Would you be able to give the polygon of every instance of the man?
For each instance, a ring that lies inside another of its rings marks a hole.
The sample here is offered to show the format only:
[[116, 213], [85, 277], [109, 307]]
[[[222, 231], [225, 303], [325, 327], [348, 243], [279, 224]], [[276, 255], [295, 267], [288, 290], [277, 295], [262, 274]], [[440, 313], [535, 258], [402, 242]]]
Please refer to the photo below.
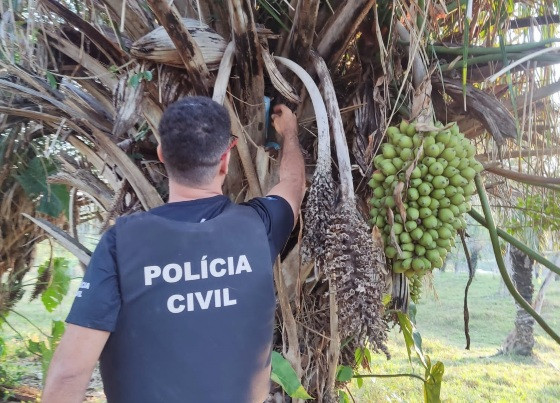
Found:
[[157, 155], [165, 165], [169, 176], [169, 203], [149, 211], [122, 217], [101, 239], [93, 255], [67, 320], [68, 326], [51, 362], [42, 399], [44, 403], [81, 402], [95, 365], [99, 358], [105, 392], [109, 402], [262, 402], [267, 397], [270, 375], [270, 361], [275, 305], [272, 266], [293, 228], [304, 193], [304, 165], [297, 135], [297, 122], [294, 114], [284, 105], [275, 107], [272, 122], [283, 141], [278, 183], [266, 197], [253, 199], [241, 205], [233, 204], [221, 191], [227, 171], [232, 143], [229, 118], [225, 108], [206, 97], [187, 97], [171, 105], [164, 114], [159, 128], [161, 139]]

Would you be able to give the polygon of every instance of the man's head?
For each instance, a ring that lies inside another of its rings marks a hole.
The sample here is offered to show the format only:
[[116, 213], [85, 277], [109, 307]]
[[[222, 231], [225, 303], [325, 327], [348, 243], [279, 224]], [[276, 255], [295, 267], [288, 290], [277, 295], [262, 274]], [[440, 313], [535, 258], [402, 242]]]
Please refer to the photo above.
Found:
[[230, 122], [227, 110], [222, 106], [207, 97], [194, 96], [180, 99], [166, 109], [159, 125], [161, 143], [158, 149], [158, 154], [165, 165], [170, 178], [180, 184], [190, 186], [197, 186], [209, 184], [220, 173], [227, 173], [227, 158], [223, 157], [228, 150], [231, 139]]

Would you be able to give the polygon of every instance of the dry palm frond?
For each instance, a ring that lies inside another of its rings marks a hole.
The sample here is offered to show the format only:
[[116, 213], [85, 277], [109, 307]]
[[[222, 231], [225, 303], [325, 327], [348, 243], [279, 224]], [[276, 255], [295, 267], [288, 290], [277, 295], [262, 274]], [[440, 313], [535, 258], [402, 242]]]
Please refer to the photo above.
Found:
[[[176, 48], [164, 27], [158, 27], [148, 34], [139, 39], [132, 44], [131, 50], [131, 54], [136, 57], [153, 61], [159, 63], [171, 65], [177, 67], [183, 67], [183, 62]], [[210, 70], [217, 69], [227, 44], [224, 39], [207, 25], [197, 20], [183, 17], [182, 21], [201, 51], [204, 61]]]

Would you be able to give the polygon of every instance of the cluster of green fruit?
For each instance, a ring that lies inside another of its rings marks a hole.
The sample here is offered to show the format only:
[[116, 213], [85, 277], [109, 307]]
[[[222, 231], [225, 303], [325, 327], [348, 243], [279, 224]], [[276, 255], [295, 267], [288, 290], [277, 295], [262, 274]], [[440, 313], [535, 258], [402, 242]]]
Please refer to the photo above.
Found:
[[415, 124], [402, 121], [399, 127], [389, 127], [387, 131], [388, 141], [381, 146], [381, 153], [374, 158], [375, 171], [369, 184], [373, 191], [373, 197], [370, 201], [371, 223], [381, 230], [385, 245], [386, 256], [392, 261], [393, 272], [403, 273], [417, 281], [426, 271], [442, 267], [446, 256], [454, 244], [457, 231], [466, 227], [466, 223], [463, 217], [471, 208], [469, 200], [476, 190], [474, 182], [475, 175], [483, 169], [482, 165], [474, 159], [475, 148], [463, 135], [456, 124], [444, 127], [441, 123], [437, 123], [432, 131], [418, 132]]

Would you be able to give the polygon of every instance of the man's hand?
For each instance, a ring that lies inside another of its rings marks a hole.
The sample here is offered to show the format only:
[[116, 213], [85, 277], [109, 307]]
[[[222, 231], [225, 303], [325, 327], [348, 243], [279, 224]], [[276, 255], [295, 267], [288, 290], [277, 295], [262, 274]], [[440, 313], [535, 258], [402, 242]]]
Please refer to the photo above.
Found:
[[298, 129], [297, 120], [296, 116], [289, 108], [282, 104], [280, 105], [276, 105], [273, 110], [275, 113], [271, 115], [271, 119], [274, 127], [278, 134], [283, 138], [293, 137], [297, 137]]
[[297, 221], [301, 204], [305, 193], [305, 172], [303, 159], [298, 138], [298, 126], [295, 114], [288, 108], [284, 105], [278, 105], [274, 107], [274, 113], [271, 117], [274, 126], [277, 132], [283, 139], [279, 171], [280, 182], [269, 191], [268, 195], [275, 195], [280, 196], [286, 200], [291, 206], [294, 216], [294, 226]]

